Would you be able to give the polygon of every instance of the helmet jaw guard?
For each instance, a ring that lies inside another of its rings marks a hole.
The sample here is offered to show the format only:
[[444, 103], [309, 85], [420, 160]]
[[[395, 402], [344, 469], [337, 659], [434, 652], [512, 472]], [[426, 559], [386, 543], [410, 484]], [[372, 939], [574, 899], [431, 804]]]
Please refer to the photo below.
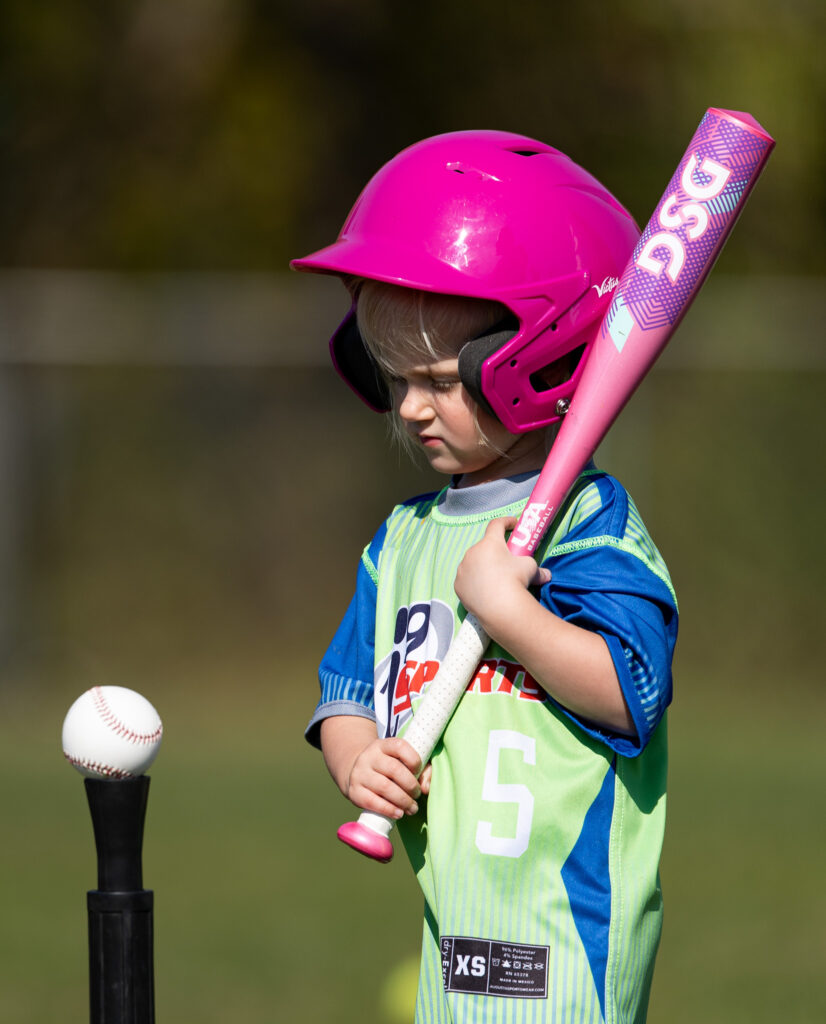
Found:
[[542, 371], [551, 368], [580, 345], [588, 346], [591, 339], [581, 338], [594, 315], [589, 305], [589, 273], [578, 272], [546, 284], [542, 289], [526, 289], [527, 295], [507, 297], [502, 299], [514, 313], [520, 323], [520, 330], [500, 348], [489, 355], [482, 364], [479, 388], [496, 417], [512, 432], [519, 433], [538, 428], [561, 419], [559, 402], [572, 396], [584, 362], [583, 357], [572, 375], [553, 386], [540, 385]]
[[[294, 269], [373, 279], [415, 289], [498, 301], [514, 315], [506, 330], [500, 324], [466, 345], [459, 362], [462, 380], [471, 395], [515, 434], [559, 420], [560, 400], [572, 397], [591, 344], [639, 232], [630, 215], [599, 182], [559, 151], [523, 136], [504, 132], [453, 132], [422, 141], [399, 153], [368, 182], [334, 244], [292, 264]], [[330, 343], [337, 370], [370, 407], [384, 412], [389, 405], [389, 393], [368, 353], [350, 351], [363, 348], [352, 309]], [[540, 383], [541, 371], [582, 347], [579, 364], [569, 380]]]

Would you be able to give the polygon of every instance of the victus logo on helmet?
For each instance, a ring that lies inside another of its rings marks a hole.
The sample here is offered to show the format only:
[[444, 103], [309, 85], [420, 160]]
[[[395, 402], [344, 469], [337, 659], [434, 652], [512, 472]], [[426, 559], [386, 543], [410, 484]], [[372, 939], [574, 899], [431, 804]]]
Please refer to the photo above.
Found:
[[597, 293], [599, 297], [603, 297], [606, 294], [614, 291], [620, 283], [618, 277], [609, 276], [604, 279], [601, 285], [593, 285], [591, 286]]
[[[636, 261], [637, 266], [657, 276], [664, 270], [672, 283], [676, 282], [685, 263], [686, 253], [683, 241], [675, 232], [685, 226], [687, 237], [691, 242], [701, 238], [709, 226], [709, 214], [704, 204], [720, 195], [728, 182], [732, 170], [706, 156], [700, 163], [693, 153], [687, 161], [680, 180], [680, 188], [690, 202], [681, 201], [678, 191], [663, 198], [657, 216], [658, 223], [664, 230], [653, 234], [642, 247]], [[668, 257], [654, 254], [658, 248], [668, 249]], [[708, 180], [701, 183], [694, 179], [698, 171]]]

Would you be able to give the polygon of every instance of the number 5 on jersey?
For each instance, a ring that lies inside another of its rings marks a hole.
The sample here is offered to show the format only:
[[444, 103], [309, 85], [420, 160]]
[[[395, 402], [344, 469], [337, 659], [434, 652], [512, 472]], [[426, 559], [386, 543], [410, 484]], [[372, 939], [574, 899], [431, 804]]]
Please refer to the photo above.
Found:
[[534, 809], [534, 797], [526, 785], [500, 781], [500, 755], [503, 750], [514, 750], [521, 752], [523, 763], [534, 766], [536, 762], [536, 742], [534, 738], [512, 730], [490, 730], [482, 791], [482, 799], [488, 802], [513, 804], [517, 807], [515, 836], [495, 836], [493, 822], [480, 820], [477, 824], [476, 845], [480, 852], [485, 854], [518, 858], [528, 849]]

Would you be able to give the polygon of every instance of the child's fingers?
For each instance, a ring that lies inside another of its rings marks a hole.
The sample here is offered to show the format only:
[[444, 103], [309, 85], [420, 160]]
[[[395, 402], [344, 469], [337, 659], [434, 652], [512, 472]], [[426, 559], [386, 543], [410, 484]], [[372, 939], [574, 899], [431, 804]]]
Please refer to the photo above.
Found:
[[[529, 555], [520, 555], [512, 553], [515, 563], [520, 566], [519, 574], [527, 586], [541, 586], [549, 582], [551, 578], [550, 570], [537, 565], [533, 557]], [[500, 541], [505, 542], [507, 533], [515, 527], [518, 521], [517, 517], [501, 517], [491, 521], [487, 526], [485, 532], [485, 541]]]
[[422, 795], [426, 795], [429, 794], [432, 775], [432, 763], [428, 762], [419, 778], [419, 783]]
[[403, 808], [393, 801], [386, 798], [371, 788], [353, 786], [348, 797], [354, 805], [361, 810], [375, 813], [394, 820], [400, 820], [406, 813], [411, 814], [416, 810]]
[[[502, 517], [493, 520], [489, 523], [486, 529], [486, 535], [497, 538], [500, 536], [505, 540], [505, 534], [512, 531], [519, 521], [516, 517]], [[531, 586], [540, 586], [550, 581], [551, 577], [550, 570], [537, 566], [536, 571], [530, 583]], [[514, 556], [529, 558], [532, 556]]]
[[485, 530], [485, 536], [491, 538], [500, 538], [505, 541], [505, 534], [512, 530], [516, 526], [518, 519], [513, 516], [494, 518], [488, 524]]
[[348, 796], [357, 806], [396, 818], [405, 813], [414, 815], [418, 809], [416, 800], [422, 792], [416, 776], [419, 766], [419, 757], [410, 745], [399, 739], [384, 739], [372, 742], [356, 760], [349, 778]]
[[530, 585], [533, 586], [541, 586], [549, 582], [552, 578], [551, 571], [545, 567], [537, 566], [536, 573]]
[[419, 756], [412, 746], [402, 738], [391, 738], [379, 742], [382, 749], [391, 756], [395, 757], [403, 763], [414, 776], [418, 776], [421, 768], [421, 760]]
[[385, 778], [412, 800], [414, 800], [422, 793], [417, 776], [419, 764], [419, 758], [408, 744], [404, 744], [413, 756], [413, 768], [409, 767], [395, 752], [386, 753], [374, 764], [374, 769], [377, 773]]
[[418, 811], [418, 805], [403, 788], [386, 776], [378, 773], [363, 782], [352, 785], [349, 794], [351, 801], [359, 807], [397, 820], [406, 814], [411, 815]]

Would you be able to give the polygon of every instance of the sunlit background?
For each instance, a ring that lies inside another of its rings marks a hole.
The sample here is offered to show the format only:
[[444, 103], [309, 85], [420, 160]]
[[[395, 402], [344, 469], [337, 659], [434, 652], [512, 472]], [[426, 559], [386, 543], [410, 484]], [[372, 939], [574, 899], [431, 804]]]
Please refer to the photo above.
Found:
[[162, 0], [3, 2], [0, 11], [0, 745], [6, 801], [0, 850], [0, 1020], [22, 1024], [88, 1021], [85, 891], [97, 884], [91, 826], [80, 777], [62, 759], [59, 727], [72, 700], [93, 684], [125, 685], [146, 694], [165, 718], [165, 743], [153, 770], [144, 849], [144, 884], [155, 891], [157, 1013], [162, 1022], [409, 1022], [422, 905], [403, 859], [385, 869], [356, 857], [335, 841], [335, 827], [351, 813], [301, 734], [316, 700], [315, 667], [349, 597], [359, 553], [393, 503], [438, 482], [388, 445], [383, 422], [356, 401], [328, 367], [325, 342], [347, 306], [338, 282], [289, 274], [287, 260], [331, 241], [365, 180], [401, 147], [438, 131], [485, 127], [518, 131], [552, 143], [592, 170], [645, 223], [707, 106], [749, 111], [777, 140], [777, 149], [714, 273], [673, 343], [605, 444], [599, 460], [627, 483], [671, 568], [683, 612], [671, 728], [669, 827], [663, 863], [666, 918], [650, 1020], [670, 1024], [812, 1024], [826, 1020], [826, 945], [823, 571], [826, 167], [826, 6], [814, 0], [620, 0], [610, 5], [524, 2]]

